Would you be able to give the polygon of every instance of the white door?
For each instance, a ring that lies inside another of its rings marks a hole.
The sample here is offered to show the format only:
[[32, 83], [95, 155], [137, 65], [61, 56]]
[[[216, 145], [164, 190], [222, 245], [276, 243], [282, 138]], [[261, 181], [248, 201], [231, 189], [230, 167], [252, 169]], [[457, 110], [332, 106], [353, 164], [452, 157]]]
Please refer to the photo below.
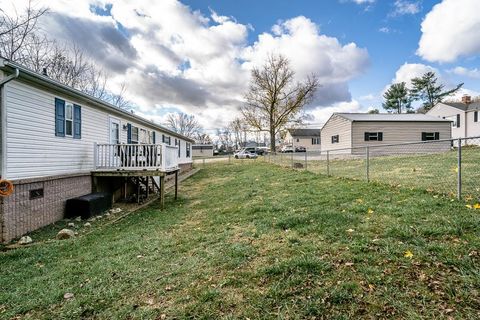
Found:
[[116, 167], [120, 166], [121, 161], [120, 160], [120, 146], [118, 146], [120, 143], [120, 120], [114, 118], [110, 118], [110, 126], [109, 124], [110, 132], [110, 144], [116, 146], [111, 146], [110, 159], [112, 165]]

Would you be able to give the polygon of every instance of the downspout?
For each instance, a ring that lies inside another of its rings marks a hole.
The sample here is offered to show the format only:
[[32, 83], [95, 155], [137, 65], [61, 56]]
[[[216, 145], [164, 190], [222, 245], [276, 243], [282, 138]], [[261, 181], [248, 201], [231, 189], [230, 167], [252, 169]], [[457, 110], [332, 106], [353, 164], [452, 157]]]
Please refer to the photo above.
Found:
[[18, 68], [15, 68], [15, 72], [9, 76], [5, 78], [0, 80], [0, 116], [1, 134], [0, 149], [1, 153], [0, 166], [1, 171], [0, 172], [0, 177], [5, 177], [6, 171], [6, 139], [6, 104], [4, 90], [4, 85], [11, 81], [19, 77], [20, 72]]
[[[16, 79], [19, 75], [19, 69], [15, 67], [15, 73], [1, 80], [0, 81], [0, 121], [1, 129], [0, 152], [1, 157], [0, 160], [0, 178], [5, 177], [6, 171], [5, 165], [6, 163], [6, 154], [5, 150], [6, 140], [6, 104], [4, 91], [3, 89], [5, 84], [12, 80]], [[5, 227], [4, 218], [4, 210], [3, 199], [0, 198], [0, 228], [1, 232], [0, 237], [0, 242], [3, 243], [5, 239], [4, 238], [4, 232]]]

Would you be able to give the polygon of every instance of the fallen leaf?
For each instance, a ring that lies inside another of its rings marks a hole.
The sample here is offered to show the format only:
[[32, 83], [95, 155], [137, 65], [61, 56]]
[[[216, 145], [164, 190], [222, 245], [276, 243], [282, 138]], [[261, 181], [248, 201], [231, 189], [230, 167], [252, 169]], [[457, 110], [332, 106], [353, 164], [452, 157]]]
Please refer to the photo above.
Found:
[[404, 257], [412, 259], [411, 258], [413, 257], [413, 253], [409, 250], [408, 250], [404, 252]]
[[480, 203], [477, 203], [473, 205], [473, 208], [476, 209], [480, 209]]
[[369, 214], [373, 214], [374, 212], [374, 210], [370, 208], [369, 208], [367, 212]]
[[468, 204], [467, 203], [466, 208], [472, 209], [473, 208], [472, 205]]
[[66, 299], [66, 300], [74, 298], [74, 294], [72, 293], [65, 293], [64, 295], [64, 299]]
[[346, 230], [346, 232], [350, 233], [354, 232], [354, 229], [350, 229]]
[[345, 266], [352, 266], [355, 264], [351, 262], [347, 262], [346, 261]]

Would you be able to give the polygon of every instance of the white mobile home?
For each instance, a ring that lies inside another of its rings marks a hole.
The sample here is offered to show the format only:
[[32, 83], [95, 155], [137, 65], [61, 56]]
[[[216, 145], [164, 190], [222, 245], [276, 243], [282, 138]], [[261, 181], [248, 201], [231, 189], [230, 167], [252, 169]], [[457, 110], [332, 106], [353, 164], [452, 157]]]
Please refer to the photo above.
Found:
[[462, 138], [480, 136], [480, 123], [479, 119], [480, 103], [479, 101], [472, 101], [470, 96], [464, 96], [461, 102], [442, 102], [437, 104], [426, 113], [428, 115], [444, 119], [450, 120], [452, 124], [452, 138]]
[[[355, 113], [334, 113], [325, 124], [321, 131], [321, 151], [344, 149], [342, 153], [363, 153], [366, 146], [373, 147], [372, 151], [388, 153], [388, 148], [382, 149], [378, 147], [386, 145], [435, 140], [451, 139], [451, 124], [449, 120], [442, 119], [422, 114], [377, 114]], [[450, 142], [435, 144], [433, 151], [444, 151], [450, 149]]]
[[[0, 198], [0, 234], [3, 242], [63, 218], [65, 203], [67, 199], [91, 193], [95, 188], [109, 191], [117, 195], [122, 189], [127, 176], [113, 177], [120, 172], [166, 172], [191, 169], [191, 145], [194, 141], [138, 116], [97, 99], [6, 60], [0, 58], [0, 119], [1, 123], [0, 158], [1, 179], [13, 182], [15, 189], [12, 195]], [[101, 177], [97, 179], [94, 173], [102, 173]], [[115, 179], [120, 180], [120, 184], [113, 183]], [[98, 179], [98, 186], [94, 184]]]

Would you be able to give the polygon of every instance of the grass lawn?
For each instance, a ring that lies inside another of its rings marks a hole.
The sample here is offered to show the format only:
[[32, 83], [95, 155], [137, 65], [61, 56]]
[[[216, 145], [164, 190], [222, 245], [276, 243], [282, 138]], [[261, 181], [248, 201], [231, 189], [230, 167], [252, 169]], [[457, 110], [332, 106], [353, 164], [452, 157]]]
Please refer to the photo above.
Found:
[[[370, 157], [369, 180], [390, 184], [395, 186], [412, 187], [452, 196], [456, 196], [457, 188], [458, 165], [457, 160], [458, 152], [456, 150], [442, 153], [419, 155], [400, 155], [375, 157]], [[480, 196], [480, 147], [463, 147], [462, 154], [462, 178], [463, 196], [467, 199]], [[333, 154], [329, 166], [330, 176], [344, 177], [361, 180], [366, 180], [366, 159], [335, 159]], [[317, 173], [327, 174], [327, 160], [307, 160], [307, 169]], [[278, 156], [276, 162], [286, 166], [291, 166], [291, 154]], [[304, 155], [296, 155], [296, 162], [304, 163]], [[358, 158], [363, 156], [355, 156]]]
[[[305, 171], [295, 171], [259, 162], [244, 162], [228, 165], [208, 166], [182, 185], [179, 202], [167, 197], [167, 210], [159, 211], [154, 205], [112, 225], [75, 239], [0, 253], [0, 319], [34, 319], [215, 319], [279, 319], [434, 318], [479, 319], [480, 312], [480, 210], [469, 209], [462, 203], [422, 192], [321, 176]], [[65, 292], [74, 293], [74, 299], [63, 299]]]

